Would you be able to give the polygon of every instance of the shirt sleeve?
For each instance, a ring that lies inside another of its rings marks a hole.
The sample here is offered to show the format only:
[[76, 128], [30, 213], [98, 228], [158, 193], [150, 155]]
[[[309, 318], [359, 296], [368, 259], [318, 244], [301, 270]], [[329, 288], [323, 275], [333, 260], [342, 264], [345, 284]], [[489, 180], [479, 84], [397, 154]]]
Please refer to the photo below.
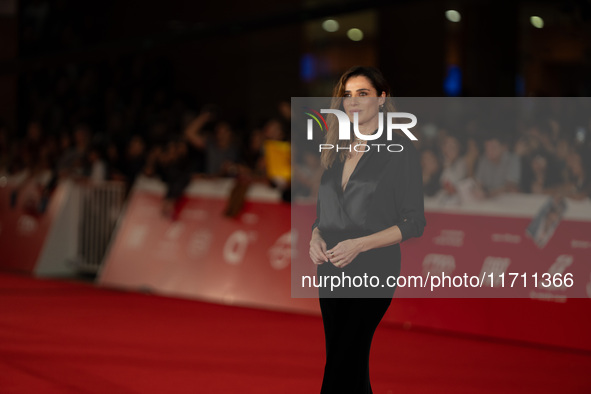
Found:
[[317, 200], [316, 212], [317, 212], [315, 221], [314, 222], [311, 229], [314, 231], [314, 229], [318, 227], [319, 223], [320, 215], [320, 202], [321, 201]]
[[422, 171], [418, 152], [411, 142], [404, 144], [405, 158], [404, 157], [402, 168], [396, 170], [400, 176], [395, 187], [395, 202], [397, 207], [399, 207], [399, 213], [401, 220], [396, 224], [400, 229], [402, 236], [401, 242], [414, 237], [420, 237], [423, 233], [426, 222], [424, 214], [424, 198], [422, 180]]

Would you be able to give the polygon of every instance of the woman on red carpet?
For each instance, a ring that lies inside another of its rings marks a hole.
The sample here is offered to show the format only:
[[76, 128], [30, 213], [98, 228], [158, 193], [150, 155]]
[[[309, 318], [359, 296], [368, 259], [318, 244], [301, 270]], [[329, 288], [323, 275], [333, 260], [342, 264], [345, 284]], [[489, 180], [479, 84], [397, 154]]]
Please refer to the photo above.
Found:
[[[326, 346], [326, 361], [321, 393], [348, 393], [353, 394], [372, 393], [369, 374], [369, 356], [373, 334], [391, 302], [396, 287], [387, 284], [388, 277], [396, 277], [400, 274], [401, 256], [399, 244], [408, 238], [421, 236], [425, 225], [421, 167], [418, 153], [407, 137], [392, 133], [392, 139], [388, 140], [386, 130], [380, 129], [387, 121], [379, 122], [383, 112], [395, 112], [390, 98], [390, 88], [379, 70], [368, 67], [353, 67], [342, 75], [334, 90], [332, 108], [345, 112], [353, 125], [356, 116], [359, 132], [372, 138], [381, 133], [377, 139], [358, 138], [352, 131], [350, 140], [340, 140], [336, 116], [330, 114], [326, 142], [340, 149], [322, 149], [321, 160], [325, 169], [318, 193], [317, 218], [314, 224], [310, 244], [310, 257], [316, 265], [319, 283], [333, 276], [353, 278], [353, 285], [332, 288], [324, 286], [319, 287], [319, 297], [324, 327]], [[361, 286], [356, 287], [354, 278], [365, 278]], [[389, 150], [382, 147], [395, 144], [400, 148]], [[381, 149], [375, 149], [376, 144], [383, 144]]]

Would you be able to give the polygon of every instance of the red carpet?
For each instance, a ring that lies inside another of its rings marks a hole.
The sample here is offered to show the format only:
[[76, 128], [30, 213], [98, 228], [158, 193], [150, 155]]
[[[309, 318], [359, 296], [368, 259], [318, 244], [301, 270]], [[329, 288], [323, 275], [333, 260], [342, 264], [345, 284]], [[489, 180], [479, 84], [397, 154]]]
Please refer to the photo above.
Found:
[[[201, 302], [98, 289], [89, 284], [35, 279], [0, 273], [0, 393], [319, 393], [324, 357], [322, 323], [319, 317], [210, 304]], [[591, 393], [591, 353], [564, 350], [507, 343], [381, 326], [376, 333], [372, 353], [372, 382], [375, 393]]]

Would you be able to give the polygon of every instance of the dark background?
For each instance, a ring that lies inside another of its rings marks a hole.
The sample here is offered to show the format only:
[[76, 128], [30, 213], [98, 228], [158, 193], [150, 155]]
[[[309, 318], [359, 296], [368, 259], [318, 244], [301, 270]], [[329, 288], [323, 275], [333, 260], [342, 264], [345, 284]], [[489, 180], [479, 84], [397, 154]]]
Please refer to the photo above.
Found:
[[[47, 133], [57, 133], [82, 121], [91, 124], [94, 129], [123, 128], [142, 133], [158, 122], [165, 122], [173, 130], [181, 127], [181, 114], [188, 109], [198, 111], [204, 104], [215, 104], [230, 118], [248, 129], [277, 111], [277, 102], [297, 96], [329, 96], [337, 76], [352, 65], [360, 64], [380, 67], [391, 84], [395, 96], [589, 96], [591, 92], [591, 2], [587, 0], [540, 1], [438, 0], [410, 1], [242, 1], [146, 1], [1, 0], [0, 8], [0, 120], [16, 134], [22, 135], [31, 119], [42, 121]], [[334, 18], [342, 25], [337, 32], [328, 33], [319, 26], [326, 18]], [[346, 31], [352, 27], [363, 29], [364, 39], [356, 43], [347, 38]], [[459, 10], [463, 19], [457, 23], [449, 22], [444, 15], [447, 9]], [[544, 27], [538, 30], [528, 20], [533, 14], [544, 18]], [[450, 67], [461, 75], [461, 82], [446, 80]]]

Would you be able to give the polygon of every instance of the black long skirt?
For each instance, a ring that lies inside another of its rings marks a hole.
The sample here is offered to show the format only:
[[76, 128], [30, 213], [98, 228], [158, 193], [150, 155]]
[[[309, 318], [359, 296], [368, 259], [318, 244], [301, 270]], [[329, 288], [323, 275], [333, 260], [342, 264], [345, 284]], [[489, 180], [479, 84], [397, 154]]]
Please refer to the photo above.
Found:
[[[326, 361], [321, 394], [367, 394], [372, 393], [369, 370], [369, 358], [373, 336], [376, 329], [391, 303], [395, 288], [381, 286], [375, 287], [365, 287], [350, 289], [330, 289], [326, 287], [319, 289], [319, 298], [324, 327], [326, 347]], [[322, 276], [338, 275], [361, 276], [365, 274], [379, 277], [381, 284], [385, 283], [388, 276], [396, 276], [400, 274], [401, 258], [400, 249], [397, 245], [361, 253], [352, 263], [343, 269], [334, 267], [330, 262], [319, 265], [317, 275]]]
[[326, 361], [322, 386], [320, 394], [367, 394], [372, 393], [369, 371], [369, 359], [372, 340], [374, 332], [391, 302], [391, 298], [320, 298], [320, 304], [323, 320], [326, 345]]

